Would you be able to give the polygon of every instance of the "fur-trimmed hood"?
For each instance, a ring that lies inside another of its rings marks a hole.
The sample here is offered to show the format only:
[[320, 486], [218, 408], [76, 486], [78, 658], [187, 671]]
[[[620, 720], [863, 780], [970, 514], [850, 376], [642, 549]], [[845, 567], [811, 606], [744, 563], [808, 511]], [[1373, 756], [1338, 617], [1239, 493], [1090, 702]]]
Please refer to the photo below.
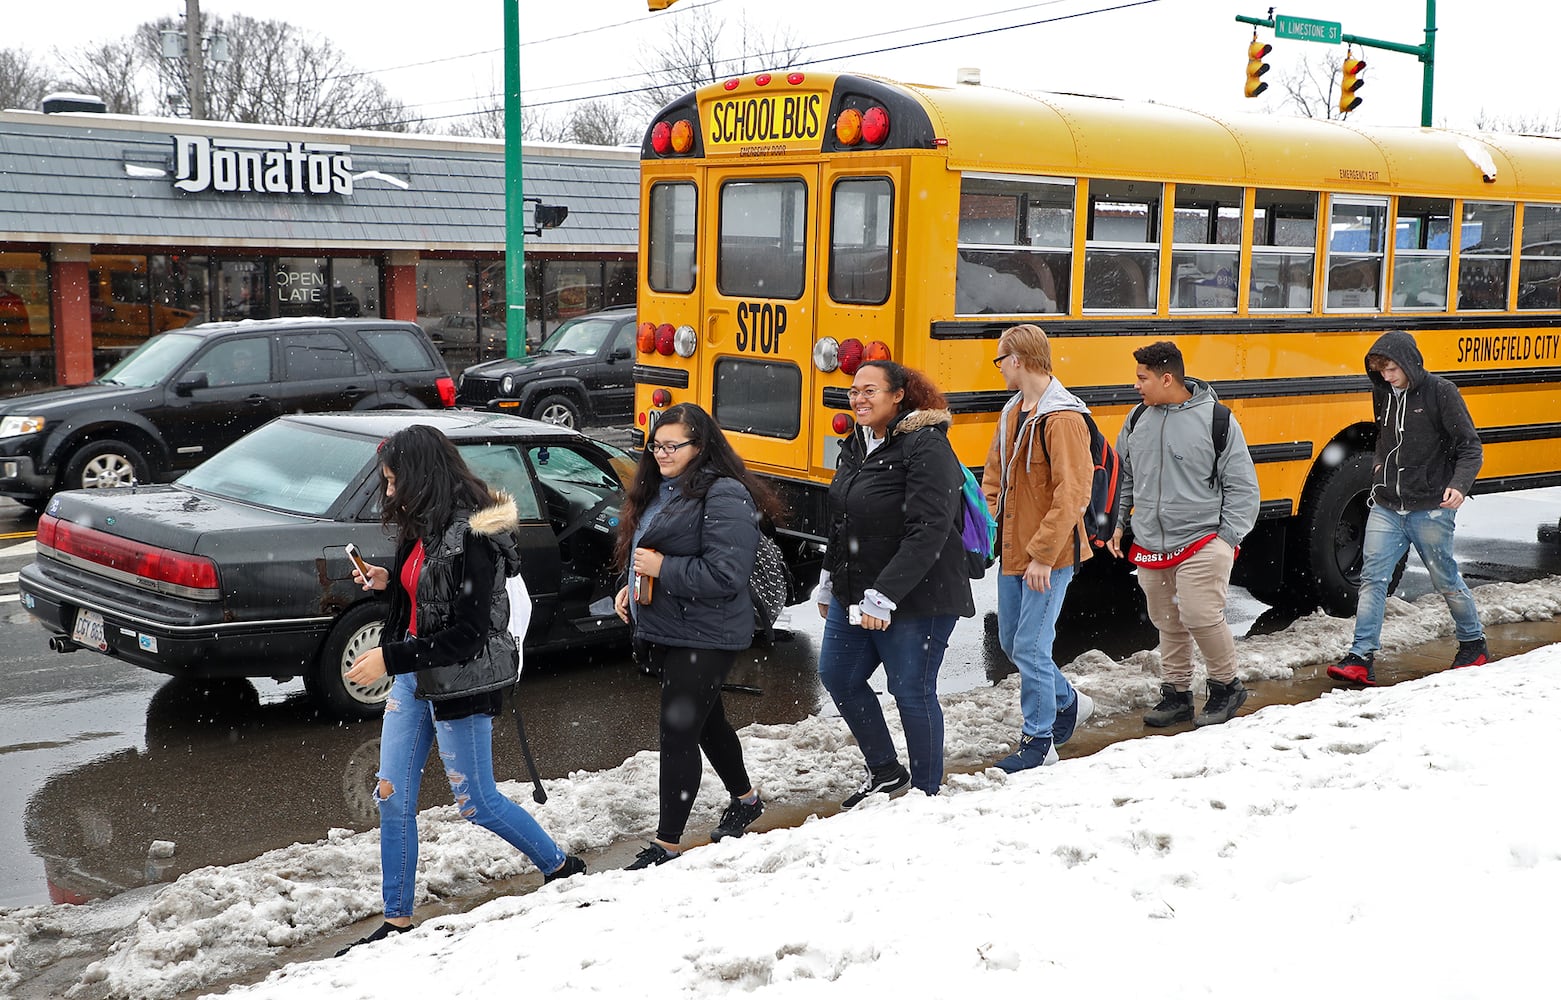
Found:
[[946, 429], [952, 426], [953, 420], [951, 412], [946, 409], [919, 409], [903, 413], [888, 427], [889, 435], [908, 433], [925, 428], [940, 426]]
[[495, 491], [496, 502], [473, 513], [468, 522], [469, 529], [474, 534], [488, 537], [513, 532], [518, 526], [518, 509], [511, 494], [503, 491]]

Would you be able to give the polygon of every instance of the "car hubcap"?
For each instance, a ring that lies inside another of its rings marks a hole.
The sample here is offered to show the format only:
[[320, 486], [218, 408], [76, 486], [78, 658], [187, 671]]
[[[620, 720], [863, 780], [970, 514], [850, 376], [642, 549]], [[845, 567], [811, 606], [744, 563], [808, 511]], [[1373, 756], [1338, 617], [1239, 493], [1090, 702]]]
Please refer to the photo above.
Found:
[[393, 682], [392, 678], [388, 675], [370, 685], [360, 685], [347, 680], [345, 676], [356, 658], [364, 652], [377, 646], [382, 632], [382, 623], [376, 623], [358, 630], [346, 643], [340, 666], [343, 686], [348, 695], [362, 704], [376, 704], [384, 701]]
[[134, 467], [126, 456], [115, 454], [104, 454], [93, 458], [85, 465], [82, 475], [82, 488], [105, 488], [129, 485], [134, 478]]
[[573, 428], [575, 423], [573, 413], [565, 404], [553, 404], [544, 409], [539, 416], [540, 421], [547, 423]]

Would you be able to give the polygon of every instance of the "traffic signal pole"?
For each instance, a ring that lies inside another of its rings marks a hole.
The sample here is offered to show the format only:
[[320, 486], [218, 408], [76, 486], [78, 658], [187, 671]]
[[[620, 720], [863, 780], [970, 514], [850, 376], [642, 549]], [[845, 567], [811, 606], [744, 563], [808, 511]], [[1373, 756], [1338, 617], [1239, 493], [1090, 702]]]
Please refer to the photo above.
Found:
[[[1428, 127], [1432, 126], [1436, 22], [1436, 0], [1426, 0], [1426, 20], [1423, 45], [1413, 45], [1343, 33], [1338, 40], [1345, 43], [1386, 50], [1415, 56], [1423, 65], [1423, 86], [1422, 91], [1421, 126]], [[1241, 15], [1234, 17], [1237, 22], [1274, 29], [1277, 24], [1271, 7], [1267, 18], [1263, 18]]]
[[524, 251], [525, 233], [525, 202], [523, 188], [521, 97], [519, 62], [519, 0], [503, 0], [504, 8], [505, 99], [504, 110], [505, 152], [505, 219], [506, 241], [505, 274], [506, 300], [506, 357], [525, 357], [526, 305]]

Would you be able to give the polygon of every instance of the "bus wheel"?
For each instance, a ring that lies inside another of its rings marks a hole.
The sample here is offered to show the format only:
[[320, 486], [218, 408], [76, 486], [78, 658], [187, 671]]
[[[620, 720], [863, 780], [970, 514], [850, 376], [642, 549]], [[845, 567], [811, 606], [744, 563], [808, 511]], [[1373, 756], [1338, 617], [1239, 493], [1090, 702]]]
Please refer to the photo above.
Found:
[[1314, 595], [1324, 609], [1333, 615], [1349, 616], [1355, 613], [1361, 574], [1371, 478], [1374, 456], [1369, 453], [1356, 453], [1325, 473], [1309, 489], [1297, 526], [1301, 535], [1297, 549], [1306, 556], [1298, 577], [1312, 584]]

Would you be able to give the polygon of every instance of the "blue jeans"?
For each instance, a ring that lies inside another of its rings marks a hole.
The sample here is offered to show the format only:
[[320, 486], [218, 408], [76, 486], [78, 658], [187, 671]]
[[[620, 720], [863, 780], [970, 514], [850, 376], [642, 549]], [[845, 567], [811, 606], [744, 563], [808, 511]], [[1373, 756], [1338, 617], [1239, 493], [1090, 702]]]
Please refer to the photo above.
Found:
[[1058, 619], [1067, 589], [1074, 573], [1074, 567], [1052, 568], [1050, 589], [1036, 592], [1027, 586], [1022, 575], [1000, 575], [998, 581], [998, 632], [1001, 648], [1018, 669], [1021, 681], [1021, 705], [1024, 735], [1050, 737], [1057, 713], [1071, 705], [1077, 696], [1070, 684], [1059, 670], [1052, 653]]
[[895, 615], [885, 631], [871, 631], [849, 624], [846, 606], [837, 599], [831, 604], [824, 630], [819, 665], [820, 678], [855, 738], [869, 768], [879, 769], [897, 762], [897, 754], [878, 699], [867, 682], [881, 662], [884, 666], [889, 689], [898, 707], [907, 746], [912, 785], [930, 795], [937, 794], [943, 778], [944, 719], [937, 697], [937, 675], [957, 617], [953, 615], [902, 618]]
[[1366, 526], [1362, 574], [1355, 632], [1350, 652], [1364, 658], [1380, 648], [1380, 634], [1385, 612], [1385, 601], [1392, 574], [1412, 543], [1429, 573], [1433, 587], [1444, 597], [1454, 622], [1457, 639], [1461, 642], [1480, 640], [1484, 634], [1473, 597], [1462, 578], [1452, 551], [1456, 511], [1442, 508], [1402, 513], [1380, 506], [1371, 507]]
[[452, 721], [435, 721], [432, 702], [416, 700], [415, 674], [396, 675], [385, 706], [378, 778], [391, 786], [387, 797], [382, 786], [376, 789], [380, 818], [383, 899], [385, 918], [411, 917], [415, 901], [415, 877], [418, 858], [417, 813], [422, 773], [436, 739], [459, 814], [469, 821], [495, 833], [524, 854], [544, 873], [557, 870], [566, 856], [528, 813], [497, 790], [492, 767], [492, 717], [483, 714]]

